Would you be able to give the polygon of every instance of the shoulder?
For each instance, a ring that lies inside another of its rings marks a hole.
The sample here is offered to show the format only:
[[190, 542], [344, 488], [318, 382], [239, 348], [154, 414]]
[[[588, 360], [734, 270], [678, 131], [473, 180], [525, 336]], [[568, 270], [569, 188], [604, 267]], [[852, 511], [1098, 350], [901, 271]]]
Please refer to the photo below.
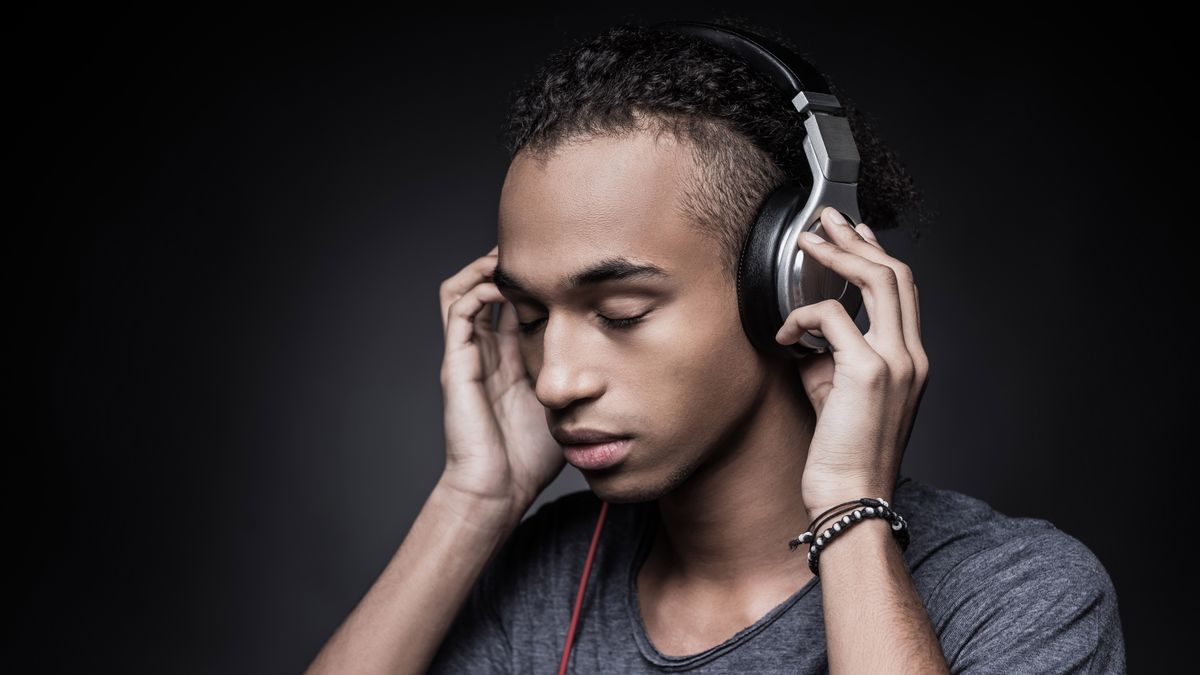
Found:
[[928, 613], [951, 665], [956, 672], [1003, 672], [1002, 664], [1018, 669], [1034, 664], [1043, 672], [1091, 668], [1093, 672], [1124, 672], [1124, 644], [1116, 590], [1107, 568], [1087, 545], [1045, 519], [1008, 516], [975, 497], [911, 480], [898, 488], [894, 500], [897, 511], [909, 521], [913, 542], [908, 553]]
[[1035, 536], [1058, 529], [1045, 518], [1027, 517], [1014, 517], [999, 511], [982, 499], [959, 491], [934, 485], [908, 476], [901, 476], [893, 497], [893, 506], [912, 525], [912, 535], [922, 537], [923, 543], [941, 545], [950, 540], [965, 550], [981, 550], [1013, 537]]
[[1115, 603], [1115, 588], [1105, 565], [1086, 544], [1043, 518], [1008, 516], [977, 497], [903, 477], [893, 500], [895, 508], [909, 523], [912, 543], [906, 555], [924, 595], [936, 606], [964, 603], [987, 595], [1005, 603], [1020, 599], [1040, 606], [1071, 601], [1075, 604], [1108, 597]]
[[1021, 612], [1071, 612], [1101, 600], [1110, 601], [1115, 605], [1116, 591], [1107, 569], [1091, 549], [1078, 539], [1056, 528], [1030, 532], [1018, 531], [1010, 537], [994, 541], [988, 546], [963, 557], [948, 569], [936, 586], [933, 595], [935, 601], [953, 607], [984, 598], [990, 599], [1002, 605], [1021, 604]]
[[928, 590], [939, 584], [954, 569], [962, 569], [986, 560], [1018, 557], [1033, 552], [1049, 552], [1053, 555], [1066, 555], [1077, 560], [1091, 556], [1094, 564], [1098, 564], [1088, 548], [1044, 518], [1011, 516], [999, 511], [982, 499], [954, 490], [938, 486], [902, 475], [893, 496], [892, 505], [909, 524], [911, 543], [905, 556], [919, 583]]

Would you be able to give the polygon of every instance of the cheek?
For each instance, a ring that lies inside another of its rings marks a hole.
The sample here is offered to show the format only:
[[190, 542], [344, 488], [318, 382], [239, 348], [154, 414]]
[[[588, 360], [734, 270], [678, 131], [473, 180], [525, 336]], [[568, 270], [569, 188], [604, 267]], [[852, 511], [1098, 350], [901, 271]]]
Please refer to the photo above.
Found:
[[721, 423], [724, 415], [733, 414], [739, 401], [748, 400], [757, 391], [761, 377], [760, 364], [750, 343], [743, 333], [735, 304], [731, 307], [723, 303], [701, 303], [695, 307], [654, 326], [655, 335], [646, 342], [654, 346], [641, 361], [649, 376], [644, 383], [653, 390], [642, 392], [657, 407], [667, 408], [664, 423], [676, 428], [686, 425], [709, 426]]
[[719, 294], [720, 289], [715, 288], [695, 297], [686, 313], [688, 318], [681, 330], [686, 336], [680, 350], [680, 356], [692, 364], [689, 370], [714, 381], [738, 380], [739, 374], [751, 372], [755, 359], [753, 348], [743, 332], [735, 298]]

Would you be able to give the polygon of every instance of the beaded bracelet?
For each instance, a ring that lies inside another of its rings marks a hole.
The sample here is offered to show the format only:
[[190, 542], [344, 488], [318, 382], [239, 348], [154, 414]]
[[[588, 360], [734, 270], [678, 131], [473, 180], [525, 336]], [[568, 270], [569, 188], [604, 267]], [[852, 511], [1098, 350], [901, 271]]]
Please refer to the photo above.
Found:
[[[884, 498], [861, 498], [863, 499], [854, 500], [837, 505], [827, 510], [820, 516], [809, 526], [808, 531], [815, 533], [821, 531], [821, 523], [831, 517], [837, 518], [837, 515], [829, 516], [829, 514], [839, 509], [843, 512], [851, 510], [857, 505], [863, 505], [873, 507], [878, 511], [885, 508], [890, 511], [890, 505]], [[857, 522], [858, 518], [853, 520]]]
[[[793, 552], [800, 544], [809, 543], [808, 564], [815, 577], [819, 576], [818, 561], [820, 553], [832, 538], [851, 525], [866, 518], [877, 517], [885, 518], [890, 522], [892, 531], [903, 551], [907, 549], [910, 540], [906, 520], [893, 510], [888, 502], [881, 498], [864, 497], [832, 507], [819, 516], [804, 533], [789, 542], [789, 547]], [[814, 535], [821, 523], [829, 518], [829, 514], [840, 509], [841, 513], [852, 508], [851, 513], [844, 515], [818, 535]], [[854, 508], [859, 505], [866, 508]]]

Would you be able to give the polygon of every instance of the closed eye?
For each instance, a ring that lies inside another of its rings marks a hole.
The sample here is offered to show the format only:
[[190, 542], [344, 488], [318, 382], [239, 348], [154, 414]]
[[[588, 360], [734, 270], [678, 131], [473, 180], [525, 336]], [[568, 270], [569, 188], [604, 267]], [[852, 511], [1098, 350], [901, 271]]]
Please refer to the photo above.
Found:
[[[622, 318], [611, 318], [601, 315], [597, 315], [603, 325], [608, 328], [616, 330], [621, 330], [628, 329], [641, 322], [650, 312], [647, 312], [639, 316]], [[524, 334], [529, 334], [535, 332], [546, 319], [542, 318], [531, 322], [518, 322], [518, 331]]]

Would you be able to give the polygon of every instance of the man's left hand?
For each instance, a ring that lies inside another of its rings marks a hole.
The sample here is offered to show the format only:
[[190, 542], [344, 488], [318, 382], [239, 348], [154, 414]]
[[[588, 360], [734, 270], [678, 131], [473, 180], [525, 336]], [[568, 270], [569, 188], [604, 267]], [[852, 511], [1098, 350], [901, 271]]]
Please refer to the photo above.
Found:
[[901, 461], [928, 378], [929, 364], [921, 342], [918, 292], [910, 266], [888, 255], [868, 227], [852, 227], [836, 209], [827, 206], [821, 213], [823, 228], [833, 240], [814, 244], [802, 236], [796, 240], [803, 252], [860, 288], [871, 326], [863, 335], [841, 303], [833, 298], [792, 310], [775, 338], [782, 344], [791, 344], [807, 329], [827, 339], [831, 350], [807, 357], [798, 364], [803, 384], [818, 417], [801, 483], [802, 496], [812, 518], [840, 503], [867, 496], [891, 499]]

